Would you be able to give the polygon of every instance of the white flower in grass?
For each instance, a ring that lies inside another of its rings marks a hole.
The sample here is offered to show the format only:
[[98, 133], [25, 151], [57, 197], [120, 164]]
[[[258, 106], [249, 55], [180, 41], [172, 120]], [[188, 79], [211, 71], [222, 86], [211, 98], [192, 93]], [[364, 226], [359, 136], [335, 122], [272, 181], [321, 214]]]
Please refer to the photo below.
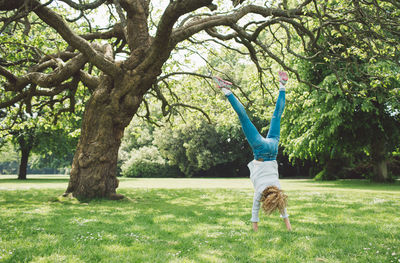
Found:
[[392, 256], [395, 256], [397, 254], [394, 252], [393, 251]]
[[378, 198], [374, 198], [374, 201], [373, 199], [372, 204], [377, 204], [386, 202], [386, 200], [384, 199]]

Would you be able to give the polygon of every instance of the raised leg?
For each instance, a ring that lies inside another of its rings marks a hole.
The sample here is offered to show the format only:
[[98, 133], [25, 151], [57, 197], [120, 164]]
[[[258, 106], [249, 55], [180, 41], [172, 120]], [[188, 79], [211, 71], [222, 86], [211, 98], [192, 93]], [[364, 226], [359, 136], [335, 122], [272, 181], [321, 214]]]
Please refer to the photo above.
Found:
[[279, 80], [280, 84], [279, 95], [276, 104], [274, 112], [271, 119], [270, 127], [269, 131], [267, 135], [267, 138], [274, 138], [278, 140], [279, 142], [280, 134], [280, 123], [281, 117], [283, 113], [285, 105], [285, 84], [286, 84], [288, 80], [288, 76], [286, 72], [279, 72]]
[[233, 108], [237, 114], [239, 118], [243, 131], [250, 145], [253, 150], [262, 144], [262, 139], [263, 139], [254, 125], [249, 118], [243, 106], [232, 93], [227, 96], [227, 97]]
[[275, 138], [279, 140], [280, 136], [280, 123], [281, 117], [283, 113], [285, 104], [285, 90], [280, 90], [279, 93], [274, 112], [271, 119], [270, 127], [269, 131], [267, 135], [267, 138]]

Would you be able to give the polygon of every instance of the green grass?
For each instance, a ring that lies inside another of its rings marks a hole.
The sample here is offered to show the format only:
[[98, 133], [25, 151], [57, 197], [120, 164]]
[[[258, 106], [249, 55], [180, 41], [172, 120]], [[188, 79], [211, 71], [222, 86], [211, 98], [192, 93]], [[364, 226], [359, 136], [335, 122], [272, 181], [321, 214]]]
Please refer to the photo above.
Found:
[[282, 180], [281, 184], [290, 197], [288, 210], [293, 228], [293, 232], [287, 232], [282, 221], [277, 214], [268, 217], [261, 214], [260, 229], [257, 233], [252, 232], [249, 220], [253, 193], [250, 180], [243, 179], [121, 179], [119, 192], [129, 197], [120, 201], [96, 200], [84, 204], [72, 199], [57, 199], [66, 187], [69, 178], [57, 176], [35, 176], [23, 183], [8, 176], [0, 176], [0, 262], [400, 262], [400, 185], [373, 184], [363, 181], [314, 182], [310, 180]]

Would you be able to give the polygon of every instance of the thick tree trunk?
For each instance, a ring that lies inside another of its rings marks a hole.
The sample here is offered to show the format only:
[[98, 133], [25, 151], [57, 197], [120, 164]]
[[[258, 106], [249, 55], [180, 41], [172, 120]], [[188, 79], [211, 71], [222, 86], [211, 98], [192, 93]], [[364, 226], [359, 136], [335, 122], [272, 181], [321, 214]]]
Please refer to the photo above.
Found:
[[27, 172], [28, 160], [30, 152], [30, 151], [29, 147], [21, 147], [21, 157], [19, 169], [18, 175], [18, 179], [21, 180], [26, 180], [27, 178]]
[[386, 145], [384, 141], [382, 140], [376, 140], [371, 146], [371, 153], [373, 168], [373, 172], [374, 174], [372, 178], [375, 181], [381, 182], [388, 181], [389, 179], [387, 165], [387, 153], [385, 145]]
[[127, 126], [140, 105], [142, 95], [134, 96], [127, 94], [123, 95], [118, 93], [118, 89], [113, 87], [121, 88], [121, 85], [128, 85], [135, 86], [129, 76], [114, 83], [110, 77], [103, 76], [99, 86], [92, 95], [86, 106], [81, 131], [81, 136], [73, 160], [69, 184], [65, 195], [71, 193], [78, 198], [101, 198], [120, 199], [124, 197], [116, 193], [119, 181], [116, 176], [118, 152], [126, 125]]
[[375, 163], [374, 164], [374, 169], [375, 181], [382, 181], [382, 182], [390, 180], [389, 179], [387, 165], [387, 160], [381, 160]]
[[28, 160], [30, 152], [31, 151], [34, 139], [34, 135], [32, 131], [31, 130], [27, 130], [23, 132], [22, 131], [19, 135], [17, 140], [18, 142], [21, 153], [21, 157], [19, 169], [18, 174], [18, 179], [21, 180], [26, 180], [27, 178], [27, 172]]

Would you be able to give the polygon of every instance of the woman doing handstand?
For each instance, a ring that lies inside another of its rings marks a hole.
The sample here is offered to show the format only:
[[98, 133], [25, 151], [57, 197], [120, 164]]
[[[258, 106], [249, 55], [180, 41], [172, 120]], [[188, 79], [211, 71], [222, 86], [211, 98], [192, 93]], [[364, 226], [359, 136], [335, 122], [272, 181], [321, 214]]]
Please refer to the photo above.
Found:
[[287, 196], [283, 193], [279, 182], [278, 165], [276, 159], [278, 151], [278, 146], [280, 135], [280, 122], [285, 104], [285, 85], [288, 79], [287, 73], [283, 72], [279, 72], [279, 81], [280, 83], [279, 94], [273, 115], [271, 119], [269, 132], [265, 138], [259, 133], [247, 115], [243, 106], [232, 93], [230, 89], [232, 83], [213, 76], [213, 79], [228, 99], [238, 116], [244, 133], [252, 149], [255, 158], [248, 165], [250, 172], [250, 177], [255, 191], [253, 201], [252, 212], [252, 216], [251, 220], [254, 232], [258, 230], [259, 215], [259, 211], [261, 203], [263, 209], [266, 214], [270, 214], [278, 209], [285, 223], [287, 230], [291, 231], [291, 226], [286, 209], [287, 203]]

